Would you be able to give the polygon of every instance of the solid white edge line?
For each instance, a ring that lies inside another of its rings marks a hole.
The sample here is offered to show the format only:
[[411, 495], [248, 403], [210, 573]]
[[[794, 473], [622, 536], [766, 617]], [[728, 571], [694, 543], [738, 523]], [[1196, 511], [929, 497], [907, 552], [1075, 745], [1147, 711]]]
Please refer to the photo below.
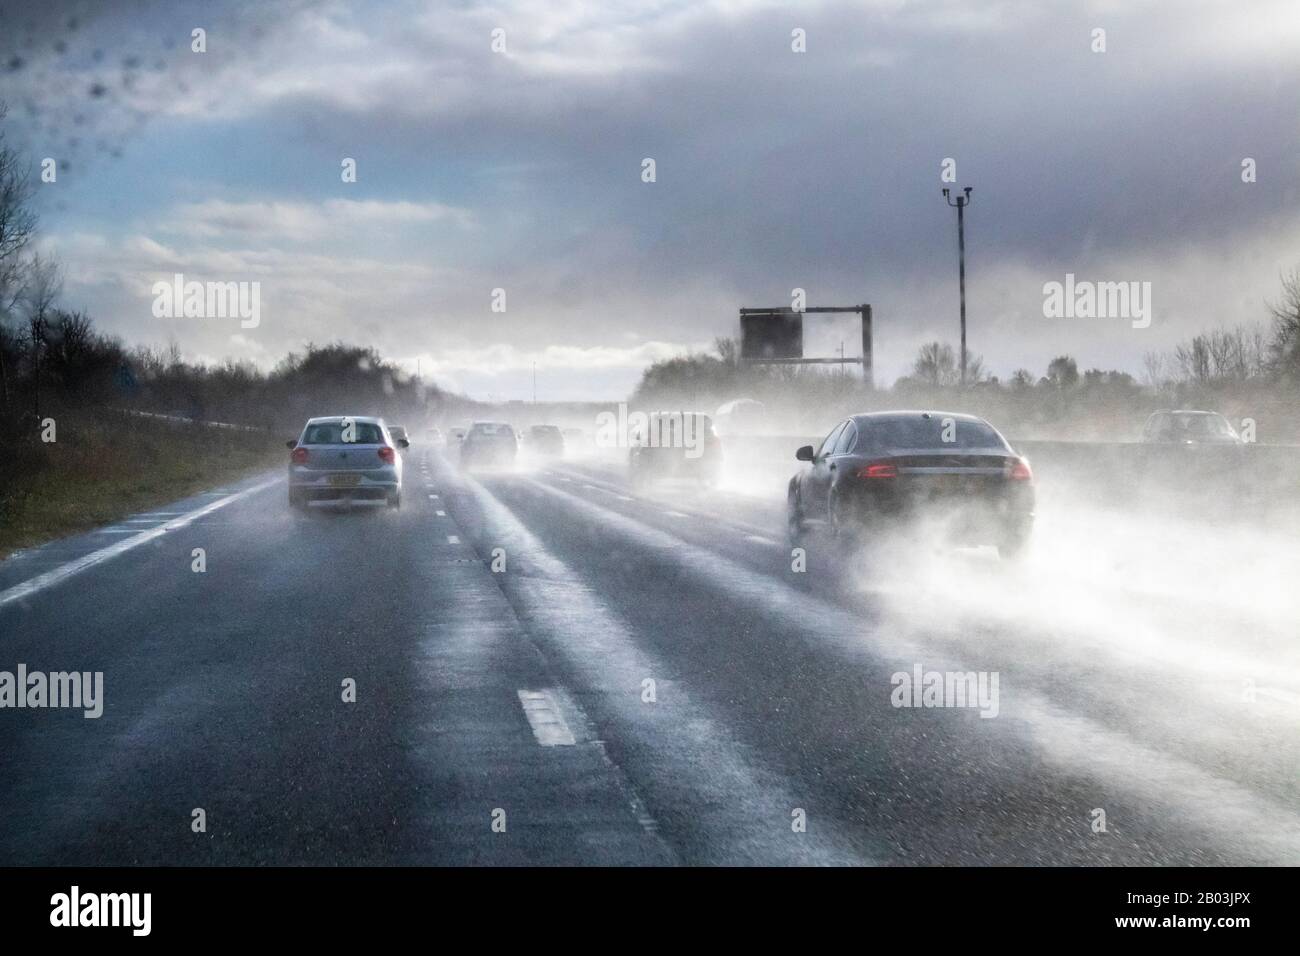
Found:
[[212, 502], [177, 519], [141, 532], [105, 548], [97, 550], [12, 587], [0, 593], [0, 607], [23, 599], [103, 562], [133, 549], [170, 531], [179, 529], [198, 519], [235, 501], [271, 486], [282, 479], [275, 478]]

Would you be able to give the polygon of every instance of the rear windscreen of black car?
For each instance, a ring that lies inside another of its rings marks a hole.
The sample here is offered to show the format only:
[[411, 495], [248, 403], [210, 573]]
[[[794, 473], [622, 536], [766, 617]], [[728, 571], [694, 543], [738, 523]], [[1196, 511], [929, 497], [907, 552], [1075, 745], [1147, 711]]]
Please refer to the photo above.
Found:
[[1006, 444], [992, 427], [985, 423], [935, 416], [927, 419], [923, 418], [858, 422], [859, 436], [856, 448], [901, 449], [964, 449], [983, 448], [1007, 450]]
[[[344, 426], [340, 423], [323, 423], [308, 426], [301, 444], [308, 445], [344, 444]], [[348, 436], [353, 444], [385, 444], [383, 434], [379, 426], [373, 423], [356, 422], [352, 424], [353, 433]]]

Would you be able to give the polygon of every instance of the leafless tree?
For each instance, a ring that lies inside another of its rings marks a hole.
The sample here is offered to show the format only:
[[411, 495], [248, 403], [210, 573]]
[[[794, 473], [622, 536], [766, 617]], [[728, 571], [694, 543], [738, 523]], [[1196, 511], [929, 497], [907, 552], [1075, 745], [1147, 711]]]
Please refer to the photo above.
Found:
[[1273, 336], [1271, 344], [1272, 357], [1276, 367], [1285, 374], [1293, 376], [1300, 373], [1300, 267], [1281, 277], [1282, 295], [1280, 299], [1269, 306], [1273, 319]]
[[1209, 341], [1206, 335], [1197, 335], [1186, 342], [1177, 345], [1174, 353], [1175, 361], [1183, 380], [1198, 384], [1208, 383], [1212, 379]]
[[1147, 351], [1143, 357], [1144, 381], [1152, 388], [1158, 390], [1165, 386], [1167, 379], [1167, 362], [1165, 354], [1157, 351]]
[[22, 297], [24, 303], [30, 338], [33, 369], [33, 411], [38, 420], [40, 416], [40, 371], [42, 351], [46, 342], [46, 333], [51, 312], [58, 297], [61, 293], [63, 283], [62, 270], [56, 259], [36, 253], [27, 265]]
[[[13, 315], [23, 294], [25, 261], [22, 255], [35, 231], [36, 217], [29, 204], [31, 189], [26, 169], [16, 152], [4, 143], [3, 130], [0, 128], [0, 332], [5, 322]], [[7, 409], [9, 403], [8, 371], [5, 367], [3, 349], [0, 347], [0, 394]], [[7, 110], [4, 104], [0, 102], [0, 124], [4, 120]]]
[[739, 361], [739, 344], [734, 337], [715, 337], [714, 345], [720, 359], [727, 365], [736, 365]]
[[955, 384], [959, 377], [953, 346], [935, 341], [921, 345], [914, 363], [912, 375], [918, 381], [931, 386], [942, 386]]

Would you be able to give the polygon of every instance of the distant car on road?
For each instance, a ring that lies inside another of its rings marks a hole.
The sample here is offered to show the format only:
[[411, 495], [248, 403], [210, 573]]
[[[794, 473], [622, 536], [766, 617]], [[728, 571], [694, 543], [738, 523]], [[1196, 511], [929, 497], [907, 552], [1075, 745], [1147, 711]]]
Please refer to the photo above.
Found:
[[839, 423], [817, 447], [802, 446], [795, 457], [811, 464], [789, 480], [787, 520], [790, 538], [797, 543], [812, 523], [826, 528], [835, 539], [857, 539], [921, 517], [948, 518], [950, 534], [961, 544], [994, 544], [1005, 558], [1021, 553], [1030, 538], [1034, 518], [1035, 496], [1030, 466], [990, 423], [971, 415], [934, 411], [899, 411], [855, 415]]
[[408, 442], [405, 447], [409, 446], [409, 437], [405, 427], [398, 425], [388, 425], [389, 436], [396, 442]]
[[304, 509], [314, 502], [378, 502], [400, 508], [402, 493], [402, 458], [396, 449], [409, 447], [406, 439], [393, 439], [382, 419], [363, 416], [334, 416], [309, 419], [299, 437], [286, 443], [292, 450], [288, 469], [290, 506]]
[[453, 441], [457, 443], [462, 442], [467, 433], [467, 428], [463, 426], [453, 426], [449, 428], [449, 443]]
[[722, 459], [721, 444], [710, 416], [696, 412], [665, 412], [650, 413], [644, 426], [634, 431], [629, 437], [629, 470], [632, 484], [640, 485], [663, 479], [691, 479], [706, 485], [715, 483], [719, 475]]
[[1223, 415], [1215, 412], [1192, 410], [1160, 410], [1149, 416], [1143, 428], [1142, 439], [1143, 443], [1170, 444], [1205, 444], [1228, 445], [1242, 444], [1242, 439]]
[[518, 450], [518, 439], [512, 427], [505, 422], [473, 422], [460, 444], [460, 464], [466, 468], [479, 466], [502, 467], [514, 465]]
[[529, 450], [535, 455], [549, 457], [558, 457], [563, 456], [565, 449], [565, 439], [560, 429], [554, 425], [532, 425], [525, 434], [525, 440]]
[[446, 445], [445, 437], [440, 429], [436, 426], [428, 426], [425, 430], [425, 441], [433, 447], [442, 447]]

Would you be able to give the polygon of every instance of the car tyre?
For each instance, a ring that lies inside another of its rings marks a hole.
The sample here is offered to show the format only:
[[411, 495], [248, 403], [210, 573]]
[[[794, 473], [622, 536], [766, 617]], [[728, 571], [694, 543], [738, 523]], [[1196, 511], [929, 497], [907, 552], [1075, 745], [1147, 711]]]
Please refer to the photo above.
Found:
[[844, 507], [833, 490], [828, 494], [827, 515], [827, 526], [832, 541], [838, 546], [844, 548], [852, 548], [861, 544], [862, 530], [860, 524], [844, 512]]
[[787, 538], [790, 546], [801, 546], [806, 538], [806, 528], [802, 512], [802, 508], [797, 492], [793, 492], [788, 496], [787, 511]]
[[392, 509], [400, 509], [402, 497], [400, 491], [389, 494], [387, 498], [387, 506]]

